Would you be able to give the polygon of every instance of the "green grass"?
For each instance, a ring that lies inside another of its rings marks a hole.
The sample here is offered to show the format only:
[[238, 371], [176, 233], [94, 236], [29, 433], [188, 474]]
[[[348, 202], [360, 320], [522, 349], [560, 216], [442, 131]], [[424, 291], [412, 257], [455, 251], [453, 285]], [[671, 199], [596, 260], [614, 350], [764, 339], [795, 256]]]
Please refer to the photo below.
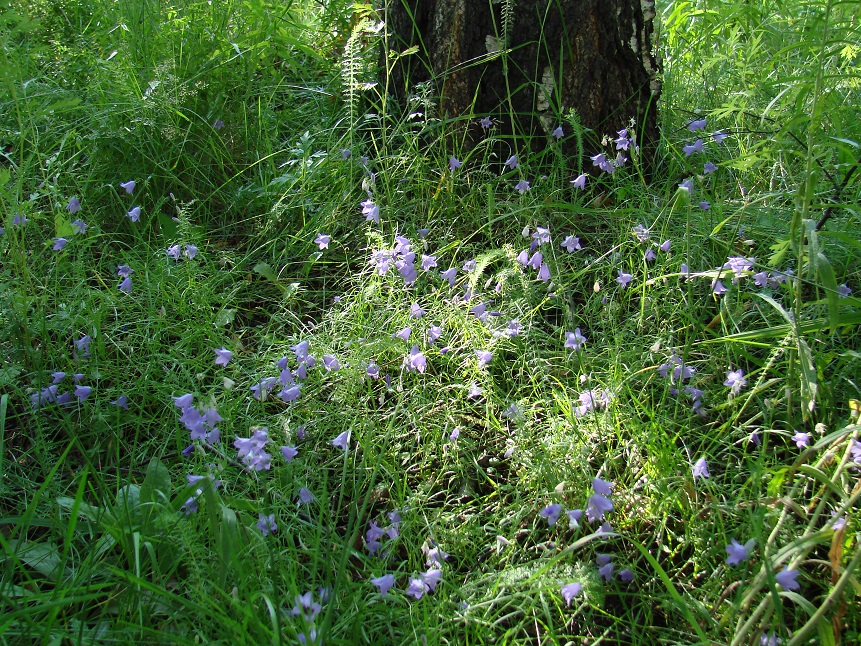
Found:
[[[555, 143], [500, 176], [496, 130], [468, 154], [430, 117], [403, 117], [378, 87], [359, 93], [351, 84], [374, 78], [374, 36], [347, 5], [199, 3], [43, 1], [2, 15], [0, 216], [0, 638], [5, 643], [295, 643], [300, 634], [329, 643], [755, 644], [772, 631], [786, 643], [853, 643], [861, 632], [858, 598], [858, 385], [861, 272], [856, 201], [858, 33], [850, 6], [838, 3], [666, 3], [663, 7], [665, 81], [657, 175], [647, 186], [631, 165], [572, 189], [570, 182], [590, 161], [564, 159]], [[253, 397], [251, 387], [272, 376], [302, 340], [316, 359], [296, 401]], [[541, 513], [549, 504], [586, 511], [595, 477], [613, 483], [609, 533], [596, 522], [569, 526], [566, 513], [552, 527]], [[217, 408], [221, 442], [191, 441], [173, 399], [188, 392], [199, 409]], [[374, 251], [391, 249], [404, 235], [416, 253], [417, 280], [408, 286], [393, 266], [381, 276], [369, 261]], [[266, 427], [272, 468], [246, 471], [232, 443]], [[67, 372], [56, 393], [74, 392], [73, 373], [93, 392], [81, 402], [32, 404], [57, 371]], [[550, 281], [517, 260], [538, 227], [549, 228], [551, 242], [539, 245]], [[439, 566], [442, 582], [417, 601], [406, 594], [411, 579]], [[389, 529], [393, 511], [401, 520], [373, 555], [366, 544], [370, 522]], [[719, 129], [731, 136], [687, 158], [682, 147]], [[748, 559], [729, 567], [725, 547], [755, 539]], [[737, 256], [756, 259], [738, 281], [724, 263]], [[782, 569], [798, 570], [799, 590], [784, 590], [775, 577]], [[380, 207], [380, 224], [365, 221], [360, 204], [370, 198]], [[406, 369], [413, 344], [427, 357], [424, 372]], [[679, 360], [695, 371], [685, 380], [661, 376]], [[120, 292], [117, 268], [132, 267], [132, 293]], [[599, 574], [598, 555], [609, 555], [616, 572], [608, 582]], [[370, 580], [389, 573], [396, 583], [383, 597]], [[196, 258], [167, 256], [174, 244], [197, 246]], [[564, 347], [575, 327], [588, 339], [580, 351]], [[747, 382], [734, 394], [724, 381], [740, 368]], [[579, 236], [583, 249], [569, 253], [559, 245], [567, 235]], [[264, 537], [258, 515], [273, 515], [278, 529]], [[609, 400], [579, 415], [590, 391]], [[560, 588], [574, 581], [583, 588], [567, 605]], [[693, 478], [693, 464], [705, 457], [711, 477]], [[686, 130], [694, 116], [708, 118], [705, 134]], [[297, 597], [308, 593], [320, 609], [299, 611]], [[227, 366], [215, 365], [215, 348], [234, 353]], [[756, 286], [759, 271], [786, 279]], [[331, 444], [345, 430], [350, 436], [346, 452]], [[492, 351], [490, 364], [480, 367], [475, 350]], [[436, 256], [436, 268], [420, 269], [422, 254]], [[795, 432], [809, 433], [809, 447], [796, 447]], [[434, 344], [425, 335], [432, 323], [443, 330]], [[320, 232], [332, 236], [327, 250], [313, 242]], [[834, 213], [818, 231], [815, 225], [828, 205]], [[280, 454], [282, 445], [299, 450], [289, 463]], [[457, 267], [455, 287], [438, 274]], [[340, 370], [326, 370], [323, 356], [336, 357]], [[81, 199], [80, 213], [65, 210], [72, 196]], [[729, 289], [722, 297], [711, 292], [717, 278]], [[523, 195], [513, 188], [521, 177], [532, 182]], [[407, 342], [392, 335], [408, 325], [413, 331]], [[89, 357], [74, 343], [90, 335]], [[677, 187], [694, 176], [693, 194]], [[140, 223], [124, 215], [138, 204]], [[118, 186], [136, 180], [133, 196]], [[452, 154], [465, 164], [449, 172]]]

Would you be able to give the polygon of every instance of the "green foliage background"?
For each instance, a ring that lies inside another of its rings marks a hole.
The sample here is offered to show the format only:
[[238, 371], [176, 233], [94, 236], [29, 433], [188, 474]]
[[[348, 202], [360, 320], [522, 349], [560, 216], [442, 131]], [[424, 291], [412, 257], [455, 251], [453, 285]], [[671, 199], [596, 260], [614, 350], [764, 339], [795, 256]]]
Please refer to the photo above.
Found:
[[[496, 147], [510, 145], [491, 128], [484, 143], [467, 151], [433, 113], [433, 96], [419, 87], [408, 107], [389, 99], [378, 53], [386, 32], [370, 5], [342, 2], [37, 0], [26, 5], [0, 1], [0, 524], [0, 639], [5, 643], [296, 643], [487, 643], [750, 644], [774, 636], [790, 644], [855, 642], [861, 632], [858, 593], [859, 332], [859, 73], [861, 4], [853, 2], [663, 2], [657, 19], [664, 74], [658, 172], [648, 185], [633, 167], [590, 179], [584, 193], [569, 184], [589, 160], [564, 158], [551, 138], [539, 157], [520, 149], [521, 168], [499, 176]], [[309, 340], [315, 357], [337, 356], [341, 371], [314, 368], [295, 403], [254, 399], [250, 392], [300, 340]], [[424, 271], [410, 290], [393, 271], [380, 277], [367, 262], [372, 250], [391, 249], [397, 235], [459, 274], [457, 288]], [[585, 509], [595, 476], [614, 483], [610, 534], [588, 524], [550, 526], [540, 512], [550, 503]], [[220, 444], [190, 443], [172, 398], [187, 393], [222, 416]], [[93, 393], [69, 406], [31, 405], [56, 371], [80, 374]], [[268, 427], [272, 469], [248, 473], [236, 457], [232, 441]], [[441, 585], [418, 601], [403, 594], [435, 545], [444, 551]], [[516, 259], [538, 227], [549, 227], [553, 244], [542, 248], [552, 279], [542, 283]], [[694, 368], [706, 415], [658, 369], [675, 356]], [[684, 154], [695, 117], [730, 136], [703, 156]], [[364, 538], [371, 521], [387, 527], [395, 509], [403, 518], [383, 557], [368, 554]], [[636, 574], [634, 582], [602, 581], [595, 564], [602, 553]], [[576, 416], [585, 389], [614, 393], [608, 409]], [[725, 545], [756, 539], [750, 559], [727, 567]], [[606, 132], [587, 132], [572, 114], [562, 124], [567, 135], [597, 145]], [[412, 341], [426, 353], [429, 368], [422, 375], [403, 368]], [[753, 258], [753, 270], [736, 282], [723, 265], [733, 256]], [[322, 607], [311, 623], [292, 611], [309, 590]], [[774, 578], [783, 568], [799, 569], [800, 591], [784, 590]], [[758, 290], [753, 273], [788, 271], [785, 283]], [[379, 227], [364, 222], [360, 204], [370, 198], [382, 208]], [[579, 327], [588, 340], [582, 352], [565, 349], [566, 333]], [[132, 294], [116, 289], [122, 263], [134, 268]], [[747, 385], [733, 397], [723, 379], [743, 368]], [[369, 581], [389, 572], [398, 582], [385, 597]], [[260, 514], [274, 514], [279, 529], [266, 537], [256, 527]], [[198, 257], [170, 260], [166, 248], [196, 245]], [[569, 255], [558, 245], [567, 234], [581, 237], [584, 249]], [[443, 327], [441, 343], [427, 343], [423, 332], [431, 322]], [[583, 590], [567, 605], [559, 588], [576, 580]], [[672, 249], [650, 262], [642, 254], [667, 239]], [[691, 465], [706, 457], [711, 477], [694, 479]], [[368, 379], [363, 371], [372, 360], [391, 381]], [[469, 312], [480, 301], [497, 314], [484, 321]], [[85, 334], [94, 340], [86, 360], [73, 343]], [[214, 348], [233, 351], [229, 365], [214, 366]], [[348, 452], [330, 445], [343, 430], [351, 433]], [[473, 352], [492, 349], [491, 365], [479, 368]], [[289, 464], [277, 452], [282, 444], [300, 448]], [[391, 335], [409, 324], [414, 333], [408, 345]], [[638, 224], [651, 230], [645, 246], [631, 231]], [[502, 333], [512, 318], [523, 326], [518, 337]], [[416, 301], [428, 312], [419, 322], [408, 314]], [[714, 297], [712, 280], [724, 280], [729, 293]], [[696, 179], [693, 195], [677, 186], [687, 176]], [[306, 506], [296, 499], [306, 486], [316, 499]], [[533, 182], [524, 195], [512, 189], [518, 178]], [[328, 250], [314, 244], [318, 233], [332, 235]], [[135, 205], [143, 209], [139, 224], [124, 215]], [[83, 204], [79, 215], [65, 209], [72, 196]], [[809, 433], [809, 447], [796, 446], [794, 433]], [[189, 497], [197, 497], [199, 513], [184, 513]], [[626, 290], [615, 281], [621, 271], [633, 276]], [[51, 249], [57, 236], [70, 240], [62, 252]], [[457, 172], [447, 170], [451, 155], [465, 163]], [[75, 217], [88, 223], [86, 234], [75, 234]], [[118, 183], [138, 182], [130, 197]], [[129, 411], [111, 404], [127, 395]], [[188, 474], [211, 476], [191, 486]]]

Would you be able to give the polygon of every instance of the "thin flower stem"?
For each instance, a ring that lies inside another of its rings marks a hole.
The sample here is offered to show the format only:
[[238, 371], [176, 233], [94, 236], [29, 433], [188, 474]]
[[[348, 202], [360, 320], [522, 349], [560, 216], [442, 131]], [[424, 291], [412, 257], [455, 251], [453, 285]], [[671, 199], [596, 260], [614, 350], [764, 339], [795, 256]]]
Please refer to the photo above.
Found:
[[761, 601], [759, 605], [743, 625], [737, 624], [733, 639], [730, 646], [738, 646], [744, 642], [755, 623], [757, 623], [761, 615], [768, 610], [771, 610], [772, 600], [771, 596], [767, 596]]
[[838, 602], [843, 590], [849, 582], [855, 569], [861, 561], [861, 550], [856, 550], [855, 555], [845, 569], [843, 573], [825, 600], [807, 622], [800, 629], [796, 631], [792, 638], [787, 644], [787, 646], [796, 646], [804, 642], [806, 636], [818, 623], [824, 619], [826, 615]]

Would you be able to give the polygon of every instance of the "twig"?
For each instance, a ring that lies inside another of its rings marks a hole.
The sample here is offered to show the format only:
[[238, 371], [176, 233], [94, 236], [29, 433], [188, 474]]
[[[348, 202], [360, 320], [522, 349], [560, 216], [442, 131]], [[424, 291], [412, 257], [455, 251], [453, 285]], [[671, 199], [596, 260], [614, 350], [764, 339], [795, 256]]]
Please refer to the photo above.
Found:
[[815, 230], [818, 232], [831, 217], [834, 210], [834, 206], [838, 201], [842, 192], [847, 186], [851, 178], [861, 163], [861, 159], [859, 159], [847, 172], [840, 186], [835, 186], [835, 192], [832, 200], [832, 205], [829, 205], [825, 210], [822, 216], [816, 225]]

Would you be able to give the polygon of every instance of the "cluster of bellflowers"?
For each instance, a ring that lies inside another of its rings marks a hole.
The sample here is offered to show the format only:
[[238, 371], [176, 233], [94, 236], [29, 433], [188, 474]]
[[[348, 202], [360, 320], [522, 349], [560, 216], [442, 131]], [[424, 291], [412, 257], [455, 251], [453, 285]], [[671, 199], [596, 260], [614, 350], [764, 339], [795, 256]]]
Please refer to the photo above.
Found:
[[[514, 171], [521, 166], [520, 161], [516, 153], [512, 153], [502, 165], [509, 170], [504, 172]], [[523, 195], [531, 189], [531, 181], [521, 176], [514, 186], [514, 189]], [[453, 174], [463, 166], [463, 162], [452, 155], [449, 159], [449, 172]], [[488, 131], [492, 129], [494, 125], [493, 120], [489, 115], [479, 119], [479, 123], [483, 130]], [[559, 125], [552, 130], [551, 136], [558, 142], [565, 137], [563, 126]], [[585, 182], [585, 176], [581, 176], [584, 182]]]
[[665, 254], [669, 254], [672, 246], [672, 241], [668, 239], [659, 244], [652, 240], [650, 229], [641, 224], [637, 224], [632, 228], [632, 232], [641, 247], [646, 249], [643, 253], [644, 259], [647, 263], [651, 263], [658, 258], [658, 253]]
[[[756, 287], [775, 290], [792, 278], [794, 272], [790, 269], [783, 271], [776, 270], [770, 271], [755, 269], [756, 259], [740, 256], [732, 256], [716, 271], [710, 271], [699, 273], [692, 273], [687, 263], [681, 263], [679, 274], [686, 279], [702, 276], [712, 277], [711, 289], [714, 296], [720, 296], [730, 291], [723, 281], [731, 281], [731, 285], [738, 285], [742, 278], [752, 278]], [[672, 247], [672, 240], [664, 240], [659, 244], [651, 240], [651, 230], [640, 223], [632, 228], [632, 233], [644, 250], [644, 260], [649, 264], [657, 258], [659, 253], [669, 254]], [[623, 288], [633, 280], [632, 274], [619, 270], [616, 280]], [[843, 283], [838, 288], [838, 296], [847, 297], [852, 291]]]
[[[403, 280], [405, 286], [413, 285], [419, 276], [416, 267], [417, 253], [413, 250], [410, 240], [403, 236], [396, 236], [394, 247], [389, 250], [384, 249], [372, 251], [369, 263], [376, 271], [378, 275], [384, 276], [393, 266]], [[420, 266], [423, 271], [429, 271], [436, 266], [436, 256], [423, 255], [420, 261]]]
[[[308, 371], [317, 365], [316, 358], [308, 352], [310, 345], [308, 341], [302, 341], [289, 348], [294, 352], [296, 363], [294, 370], [290, 368], [290, 360], [288, 356], [280, 358], [276, 364], [280, 371], [279, 375], [266, 377], [256, 384], [250, 387], [253, 397], [258, 400], [266, 401], [270, 394], [278, 390], [277, 396], [285, 403], [293, 402], [299, 399], [301, 392], [301, 383], [308, 378]], [[327, 371], [336, 371], [340, 369], [340, 362], [334, 357], [326, 354], [323, 358], [324, 365]]]
[[[131, 293], [131, 281], [130, 274], [134, 272], [126, 265], [121, 265], [118, 269], [118, 273], [123, 279], [119, 286], [120, 291]], [[49, 241], [52, 251], [61, 252], [65, 250], [70, 241], [67, 237], [58, 236]], [[85, 235], [89, 225], [79, 217], [69, 223], [74, 235]], [[70, 215], [74, 215], [82, 210], [80, 199], [76, 197], [71, 197], [65, 208]], [[12, 221], [12, 227], [24, 227], [30, 220], [21, 214], [14, 214]], [[119, 185], [130, 194], [134, 189], [135, 183], [133, 180]], [[128, 215], [135, 214], [131, 221], [136, 221], [140, 214], [140, 207], [134, 207]], [[4, 233], [4, 229], [0, 228], [0, 234]]]
[[323, 643], [322, 635], [318, 634], [315, 621], [322, 609], [322, 604], [327, 602], [329, 598], [329, 590], [320, 587], [316, 600], [314, 594], [310, 591], [296, 597], [294, 605], [291, 611], [297, 633], [297, 638], [300, 643], [306, 646], [315, 646]]
[[706, 415], [702, 400], [703, 394], [702, 390], [691, 385], [685, 385], [685, 381], [692, 380], [697, 370], [686, 363], [674, 350], [669, 359], [658, 367], [658, 372], [662, 378], [668, 379], [671, 385], [670, 394], [676, 398], [683, 393], [691, 400], [693, 412], [700, 416]]
[[[615, 147], [615, 157], [612, 159], [608, 159], [607, 154], [602, 152], [590, 157], [594, 166], [604, 173], [608, 174], [612, 174], [618, 169], [624, 167], [629, 160], [627, 153], [631, 152], [638, 153], [638, 148], [631, 133], [627, 127], [617, 131], [617, 137], [611, 140], [609, 137], [605, 137], [603, 144], [608, 146], [611, 142]], [[574, 184], [579, 186], [574, 179]]]
[[[50, 405], [55, 405], [67, 408], [76, 402], [81, 404], [93, 394], [93, 387], [84, 383], [86, 374], [78, 372], [70, 374], [64, 371], [55, 371], [50, 373], [51, 382], [46, 386], [34, 390], [30, 395], [30, 400], [33, 410], [39, 410]], [[73, 356], [77, 363], [91, 357], [90, 348], [93, 338], [89, 335], [85, 334], [73, 342], [74, 349]], [[121, 395], [115, 400], [111, 400], [110, 404], [128, 411], [129, 398], [125, 395]], [[69, 383], [70, 390], [62, 389]]]
[[183, 248], [177, 243], [168, 247], [166, 251], [166, 255], [176, 261], [180, 261], [183, 257], [189, 260], [193, 260], [198, 255], [199, 251], [198, 247], [193, 244], [185, 244]]
[[[718, 271], [718, 275], [712, 280], [711, 287], [712, 293], [716, 296], [721, 296], [730, 290], [724, 281], [730, 281], [730, 285], [738, 285], [742, 279], [751, 278], [756, 288], [775, 290], [787, 283], [793, 278], [794, 274], [792, 269], [768, 271], [762, 270], [757, 271], [755, 258], [739, 256], [731, 256]], [[692, 275], [687, 265], [683, 264], [681, 270], [682, 274], [687, 278]], [[713, 275], [713, 271], [708, 274]]]
[[217, 424], [223, 420], [215, 408], [206, 408], [202, 412], [192, 405], [194, 398], [193, 394], [188, 393], [174, 398], [174, 405], [180, 409], [181, 415], [179, 421], [189, 430], [191, 441], [200, 440], [211, 446], [220, 442], [220, 431]]
[[190, 474], [186, 476], [188, 486], [195, 487], [191, 495], [182, 506], [181, 510], [188, 516], [199, 511], [197, 502], [200, 496], [203, 494], [205, 485], [209, 482], [214, 490], [221, 486], [221, 481], [216, 479], [210, 475], [196, 475]]
[[[66, 407], [75, 402], [82, 403], [93, 394], [93, 387], [83, 383], [84, 373], [73, 373], [71, 377], [74, 387], [71, 391], [61, 390], [65, 382], [66, 373], [61, 371], [51, 373], [51, 383], [37, 390], [30, 395], [31, 404], [36, 411], [51, 403]], [[76, 217], [70, 223], [74, 236], [85, 236], [89, 225], [78, 214], [84, 209], [78, 196], [72, 196], [64, 208], [70, 216]], [[118, 291], [130, 295], [134, 289], [132, 276], [136, 271], [127, 264], [119, 264], [116, 273], [120, 280], [117, 286]], [[76, 360], [89, 358], [92, 338], [86, 334], [74, 341]], [[58, 236], [49, 241], [54, 252], [64, 252], [70, 242], [69, 238]], [[125, 214], [131, 223], [139, 223], [142, 212], [141, 207], [133, 204]], [[133, 195], [136, 187], [135, 179], [119, 183], [119, 188], [127, 195]], [[111, 400], [111, 404], [128, 411], [128, 396], [121, 395], [115, 400]], [[17, 213], [13, 218], [12, 225], [16, 227], [24, 227], [30, 220]]]
[[[613, 528], [605, 516], [615, 509], [611, 497], [614, 484], [597, 477], [592, 480], [591, 486], [593, 493], [588, 499], [585, 511], [579, 508], [567, 510], [560, 503], [550, 503], [539, 512], [539, 517], [546, 519], [549, 527], [556, 526], [561, 517], [567, 517], [569, 530], [578, 529], [583, 521], [593, 524], [601, 523], [597, 531], [601, 534], [609, 534], [613, 532]], [[596, 564], [599, 575], [607, 582], [613, 580], [616, 567], [611, 554], [598, 554], [596, 558]], [[578, 582], [570, 582], [561, 586], [561, 594], [569, 607], [573, 599], [582, 590], [582, 584]], [[635, 574], [631, 569], [626, 568], [618, 572], [617, 577], [624, 582], [628, 583], [634, 580]], [[498, 541], [504, 545], [509, 543], [506, 539], [498, 537]]]
[[[732, 567], [742, 564], [747, 561], [756, 544], [756, 539], [750, 539], [743, 544], [734, 538], [732, 538], [730, 544], [724, 548], [727, 554], [726, 565]], [[799, 573], [799, 569], [790, 569], [787, 565], [781, 570], [774, 574], [776, 583], [786, 590], [797, 590], [801, 587], [797, 580]]]
[[374, 521], [369, 521], [369, 527], [365, 534], [365, 547], [370, 555], [376, 555], [387, 559], [391, 552], [391, 542], [398, 538], [400, 525], [402, 521], [400, 510], [395, 510], [387, 514], [389, 522], [388, 527], [384, 528]]
[[607, 389], [587, 389], [579, 393], [578, 397], [579, 405], [573, 406], [573, 411], [576, 417], [582, 417], [590, 413], [602, 410], [606, 410], [615, 397], [615, 393], [611, 390]]
[[[188, 393], [173, 398], [174, 404], [181, 412], [180, 422], [189, 430], [192, 443], [182, 453], [189, 456], [198, 442], [211, 447], [220, 442], [220, 431], [217, 424], [223, 420], [215, 408], [207, 408], [201, 411], [193, 405], [194, 394]], [[239, 437], [232, 443], [237, 452], [237, 459], [250, 473], [271, 469], [272, 455], [267, 451], [271, 441], [266, 427], [252, 428], [250, 437]], [[295, 374], [306, 376], [305, 369], [309, 364], [313, 365], [313, 358], [308, 353], [308, 343], [304, 342], [292, 347], [300, 362]], [[274, 514], [261, 514], [257, 526], [264, 537], [278, 530]], [[227, 366], [232, 359], [232, 352], [226, 348], [214, 349], [216, 366]], [[203, 490], [203, 482], [183, 506], [186, 516], [198, 511], [196, 501]], [[285, 462], [290, 463], [298, 454], [297, 447], [288, 445], [280, 447], [280, 452]], [[282, 371], [282, 378], [285, 383], [291, 382], [293, 374], [287, 366], [287, 358], [278, 361]], [[303, 487], [299, 492], [299, 504], [308, 504], [315, 499], [309, 489]], [[251, 388], [256, 398], [272, 389], [264, 384]], [[331, 442], [337, 447], [347, 450], [346, 433]], [[206, 476], [188, 475], [189, 486], [200, 483]], [[304, 437], [304, 426], [296, 430], [300, 439]], [[218, 487], [221, 483], [214, 480], [214, 486]], [[274, 384], [279, 378], [272, 378]]]
[[[117, 275], [123, 279], [117, 288], [124, 293], [131, 293], [132, 289], [131, 274], [135, 272], [127, 265], [119, 265]], [[85, 235], [89, 225], [79, 217], [69, 223], [75, 235]], [[75, 215], [83, 209], [79, 197], [71, 197], [65, 208], [70, 215]], [[58, 252], [64, 251], [70, 240], [64, 237], [56, 237], [51, 240], [52, 250]], [[133, 224], [139, 222], [142, 211], [140, 206], [134, 206], [125, 214]], [[137, 184], [133, 179], [119, 184], [120, 188], [128, 195], [132, 195]], [[22, 216], [18, 222], [13, 221], [13, 224], [26, 224], [27, 219]]]
[[[638, 152], [633, 133], [627, 128], [618, 131], [615, 138], [605, 137], [604, 144], [615, 144], [615, 159], [609, 160], [603, 151], [592, 157], [593, 165], [603, 172], [611, 174], [626, 164], [629, 160], [627, 153]], [[367, 189], [368, 199], [361, 203], [362, 213], [368, 221], [379, 223], [380, 208], [375, 202], [371, 191]], [[511, 172], [523, 167], [517, 154], [513, 153], [503, 162], [504, 172]], [[514, 189], [522, 195], [531, 190], [531, 181], [521, 176], [514, 185]], [[463, 168], [464, 162], [452, 155], [448, 161], [449, 172], [453, 174], [459, 172]], [[361, 157], [361, 163], [368, 176], [364, 184], [366, 188], [374, 183], [374, 173], [370, 171], [368, 157]], [[573, 187], [584, 191], [588, 175], [583, 172], [570, 182]], [[550, 134], [557, 142], [561, 141], [566, 135], [563, 125], [557, 125]], [[480, 125], [487, 132], [494, 126], [492, 117], [486, 116], [478, 120]], [[351, 157], [351, 149], [341, 149], [342, 159], [346, 160]]]
[[[421, 548], [425, 558], [426, 571], [417, 573], [417, 576], [409, 576], [406, 588], [404, 590], [404, 594], [418, 601], [426, 594], [435, 592], [437, 586], [442, 580], [442, 571], [443, 563], [450, 556], [445, 552], [432, 540], [427, 540]], [[390, 590], [398, 583], [394, 574], [389, 573], [369, 580], [377, 588], [381, 596], [387, 596]]]
[[[540, 249], [542, 245], [551, 243], [551, 237], [549, 229], [544, 227], [537, 227], [535, 232], [531, 234], [532, 241], [528, 250], [525, 249], [518, 254], [517, 260], [523, 267], [527, 267], [537, 271], [537, 279], [547, 283], [551, 276], [549, 268]], [[530, 233], [528, 227], [524, 231], [524, 237], [529, 237]]]
[[[694, 141], [682, 147], [686, 158], [690, 158], [693, 154], [703, 155], [708, 143], [703, 137], [709, 138], [705, 134], [696, 135], [701, 132], [705, 133], [708, 120], [704, 118], [690, 121], [686, 128], [698, 138]], [[678, 184], [679, 188], [686, 191], [693, 197], [695, 191], [694, 186], [695, 176], [690, 176]], [[710, 141], [719, 146], [729, 135], [721, 129], [711, 134]], [[706, 161], [703, 165], [700, 177], [704, 177], [717, 171], [718, 167], [710, 161]], [[703, 211], [710, 210], [711, 204], [706, 200], [699, 201], [699, 206]]]
[[[730, 567], [735, 567], [743, 564], [748, 560], [756, 545], [756, 540], [752, 538], [742, 543], [733, 537], [725, 549], [727, 556], [725, 563]], [[774, 581], [783, 589], [789, 591], [799, 590], [801, 586], [798, 581], [799, 569], [785, 566], [780, 570], [774, 573]], [[706, 458], [701, 456], [692, 466], [692, 475], [694, 480], [711, 478]], [[739, 371], [728, 371], [729, 377], [725, 385], [732, 387], [739, 383], [743, 386], [746, 382]], [[838, 531], [846, 525], [846, 518], [832, 513], [834, 517], [830, 522], [832, 531]], [[809, 441], [809, 433], [796, 432], [793, 438], [799, 448], [806, 446]], [[763, 634], [762, 643], [772, 644], [781, 642], [773, 633], [769, 636]], [[861, 443], [858, 444], [857, 454], [853, 457], [856, 462], [861, 462]], [[849, 451], [855, 452], [854, 446]]]
[[66, 390], [62, 391], [60, 389], [66, 381], [67, 372], [57, 371], [51, 374], [52, 382], [47, 386], [31, 394], [30, 399], [34, 410], [38, 410], [49, 404], [53, 404], [67, 407], [71, 405], [73, 401], [83, 402], [92, 394], [92, 387], [82, 384], [85, 375], [81, 373], [75, 373], [70, 376], [75, 389], [71, 391]]
[[[669, 380], [671, 386], [669, 392], [674, 398], [684, 394], [691, 400], [692, 411], [703, 418], [707, 415], [703, 403], [703, 390], [685, 382], [693, 379], [696, 373], [696, 369], [685, 362], [674, 350], [667, 361], [658, 366], [657, 370], [662, 378]], [[728, 370], [723, 385], [729, 388], [728, 398], [731, 399], [739, 394], [748, 385], [742, 368]]]

